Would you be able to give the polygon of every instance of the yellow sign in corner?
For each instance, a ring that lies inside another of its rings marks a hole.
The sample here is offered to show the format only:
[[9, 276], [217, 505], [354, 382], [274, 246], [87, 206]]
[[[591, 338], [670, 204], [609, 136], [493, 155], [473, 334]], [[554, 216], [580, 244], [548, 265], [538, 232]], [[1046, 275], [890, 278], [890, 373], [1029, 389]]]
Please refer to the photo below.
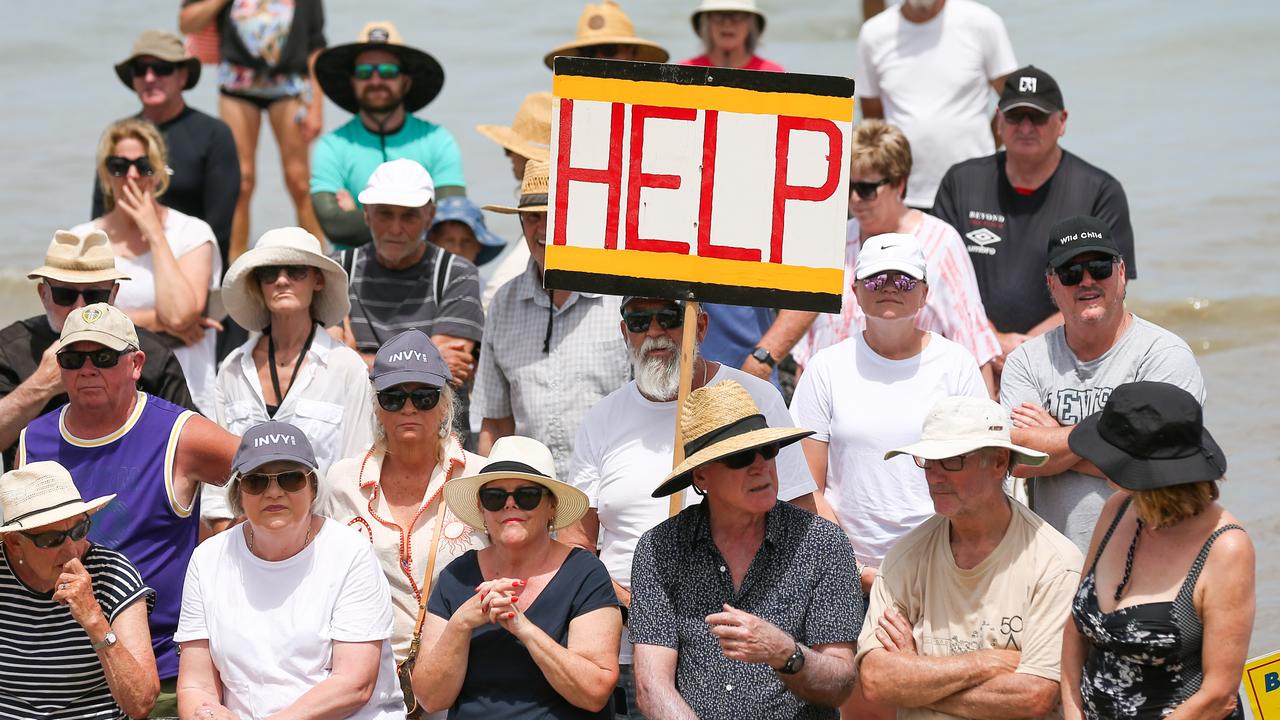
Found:
[[1280, 720], [1280, 650], [1253, 659], [1246, 663], [1243, 674], [1243, 683], [1255, 720]]

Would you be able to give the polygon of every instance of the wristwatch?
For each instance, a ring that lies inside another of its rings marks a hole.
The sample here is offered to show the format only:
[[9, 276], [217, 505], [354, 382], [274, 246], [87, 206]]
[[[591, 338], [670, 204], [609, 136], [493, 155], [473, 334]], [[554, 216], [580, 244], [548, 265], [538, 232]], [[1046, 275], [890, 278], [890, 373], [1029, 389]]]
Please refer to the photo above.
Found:
[[789, 657], [782, 667], [777, 669], [777, 673], [790, 675], [798, 673], [803, 669], [805, 662], [805, 657], [803, 651], [803, 646], [796, 642], [793, 654]]
[[776, 361], [768, 350], [762, 347], [755, 347], [751, 353], [752, 358], [771, 367], [776, 367]]
[[106, 633], [101, 641], [92, 643], [92, 648], [94, 652], [97, 652], [110, 647], [116, 644], [118, 640], [117, 636], [114, 631], [109, 629]]

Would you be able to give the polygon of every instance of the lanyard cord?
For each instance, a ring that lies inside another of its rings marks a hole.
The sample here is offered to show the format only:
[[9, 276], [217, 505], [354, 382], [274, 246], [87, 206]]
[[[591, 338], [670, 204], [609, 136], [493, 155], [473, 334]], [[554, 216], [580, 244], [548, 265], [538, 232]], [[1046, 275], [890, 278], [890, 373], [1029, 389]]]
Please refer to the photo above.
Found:
[[283, 404], [285, 396], [295, 382], [304, 359], [314, 339], [317, 324], [312, 323], [310, 332], [295, 362], [288, 389], [283, 394], [281, 390], [276, 365], [274, 340], [271, 334], [269, 325], [266, 330], [268, 337], [268, 354], [270, 374], [273, 389], [277, 399], [277, 408]]

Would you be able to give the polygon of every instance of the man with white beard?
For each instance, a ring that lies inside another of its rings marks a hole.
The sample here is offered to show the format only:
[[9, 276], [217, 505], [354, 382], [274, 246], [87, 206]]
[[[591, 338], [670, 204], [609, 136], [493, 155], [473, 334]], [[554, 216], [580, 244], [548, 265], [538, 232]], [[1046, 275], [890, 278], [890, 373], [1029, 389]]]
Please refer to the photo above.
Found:
[[[578, 430], [568, 481], [588, 495], [589, 509], [581, 521], [560, 531], [560, 541], [597, 551], [609, 571], [621, 604], [629, 605], [632, 554], [642, 534], [669, 517], [669, 498], [651, 498], [651, 493], [672, 469], [684, 312], [683, 303], [653, 298], [623, 297], [621, 330], [629, 350], [635, 379], [601, 400], [589, 410]], [[774, 385], [740, 370], [694, 355], [691, 390], [732, 379], [746, 388], [772, 428], [790, 426], [791, 420], [783, 398]], [[822, 503], [822, 515], [832, 520], [833, 514], [818, 493], [798, 444], [781, 448], [776, 461], [779, 485], [778, 498], [815, 512], [815, 501]], [[620, 659], [619, 691], [614, 699], [618, 716], [637, 718], [631, 663], [631, 643], [624, 630]], [[696, 342], [703, 342], [710, 318], [701, 311], [697, 315]], [[691, 491], [684, 496], [685, 506], [697, 504], [701, 498]]]

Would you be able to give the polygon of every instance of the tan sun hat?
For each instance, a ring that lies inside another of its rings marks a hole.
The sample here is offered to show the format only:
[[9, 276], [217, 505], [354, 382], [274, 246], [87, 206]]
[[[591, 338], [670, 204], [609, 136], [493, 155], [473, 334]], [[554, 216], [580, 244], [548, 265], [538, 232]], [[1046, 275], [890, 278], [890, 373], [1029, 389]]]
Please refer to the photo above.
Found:
[[693, 390], [688, 396], [682, 409], [680, 420], [686, 458], [664, 480], [652, 494], [652, 498], [665, 497], [691, 485], [693, 471], [706, 464], [741, 451], [769, 445], [785, 446], [813, 434], [812, 430], [795, 427], [770, 427], [749, 392], [736, 381], [725, 381]]
[[579, 520], [588, 510], [588, 498], [583, 492], [557, 479], [555, 475], [555, 464], [551, 451], [543, 444], [531, 438], [519, 436], [506, 436], [494, 442], [486, 464], [478, 474], [455, 479], [445, 485], [444, 495], [448, 508], [459, 519], [473, 528], [485, 530], [482, 512], [478, 504], [478, 491], [488, 482], [505, 479], [523, 479], [539, 484], [551, 491], [556, 499], [557, 509], [552, 529], [561, 529]]
[[549, 184], [549, 163], [541, 160], [530, 160], [526, 165], [520, 191], [518, 206], [514, 207], [498, 205], [485, 205], [482, 209], [503, 214], [517, 214], [521, 212], [548, 212]]
[[746, 12], [755, 15], [759, 24], [759, 31], [763, 33], [766, 23], [766, 16], [758, 9], [756, 0], [701, 0], [699, 7], [691, 14], [691, 21], [695, 33], [699, 33], [699, 17], [706, 12]]
[[140, 345], [134, 324], [124, 312], [117, 307], [104, 303], [93, 303], [72, 312], [65, 319], [57, 348], [58, 352], [77, 342], [94, 342], [114, 350], [123, 351], [130, 348], [138, 349]]
[[966, 396], [953, 396], [940, 399], [929, 412], [923, 423], [921, 441], [889, 451], [883, 456], [886, 460], [901, 454], [936, 460], [959, 456], [984, 448], [1002, 448], [1010, 450], [1019, 464], [1038, 466], [1046, 462], [1048, 457], [1045, 453], [1015, 444], [1011, 440], [1011, 421], [1008, 411], [990, 399]]
[[304, 265], [317, 268], [324, 274], [325, 284], [312, 298], [312, 315], [326, 328], [340, 323], [349, 315], [348, 279], [345, 270], [336, 262], [323, 255], [319, 240], [313, 235], [300, 227], [286, 227], [270, 230], [263, 234], [254, 248], [244, 253], [231, 265], [223, 279], [221, 297], [226, 310], [238, 324], [250, 331], [260, 331], [270, 323], [270, 314], [259, 289], [252, 287], [254, 268], [275, 265]]
[[553, 68], [554, 57], [562, 55], [577, 56], [580, 48], [598, 45], [613, 44], [634, 46], [636, 50], [636, 60], [648, 62], [665, 63], [670, 57], [668, 52], [655, 42], [637, 37], [631, 20], [614, 0], [605, 0], [599, 5], [587, 4], [579, 20], [575, 40], [557, 47], [545, 56], [544, 61], [548, 68]]
[[82, 236], [68, 230], [57, 230], [46, 252], [44, 264], [29, 272], [28, 279], [47, 278], [68, 283], [91, 283], [112, 280], [127, 280], [131, 277], [116, 268], [114, 255], [108, 235], [100, 229], [93, 229]]
[[521, 104], [510, 127], [483, 123], [475, 127], [478, 132], [511, 152], [532, 160], [549, 160], [553, 95], [548, 92], [535, 92], [527, 95]]
[[93, 514], [117, 497], [112, 494], [85, 501], [76, 487], [70, 474], [62, 465], [54, 461], [37, 461], [0, 475], [0, 513], [4, 517], [0, 533], [29, 530], [54, 523], [82, 514]]

